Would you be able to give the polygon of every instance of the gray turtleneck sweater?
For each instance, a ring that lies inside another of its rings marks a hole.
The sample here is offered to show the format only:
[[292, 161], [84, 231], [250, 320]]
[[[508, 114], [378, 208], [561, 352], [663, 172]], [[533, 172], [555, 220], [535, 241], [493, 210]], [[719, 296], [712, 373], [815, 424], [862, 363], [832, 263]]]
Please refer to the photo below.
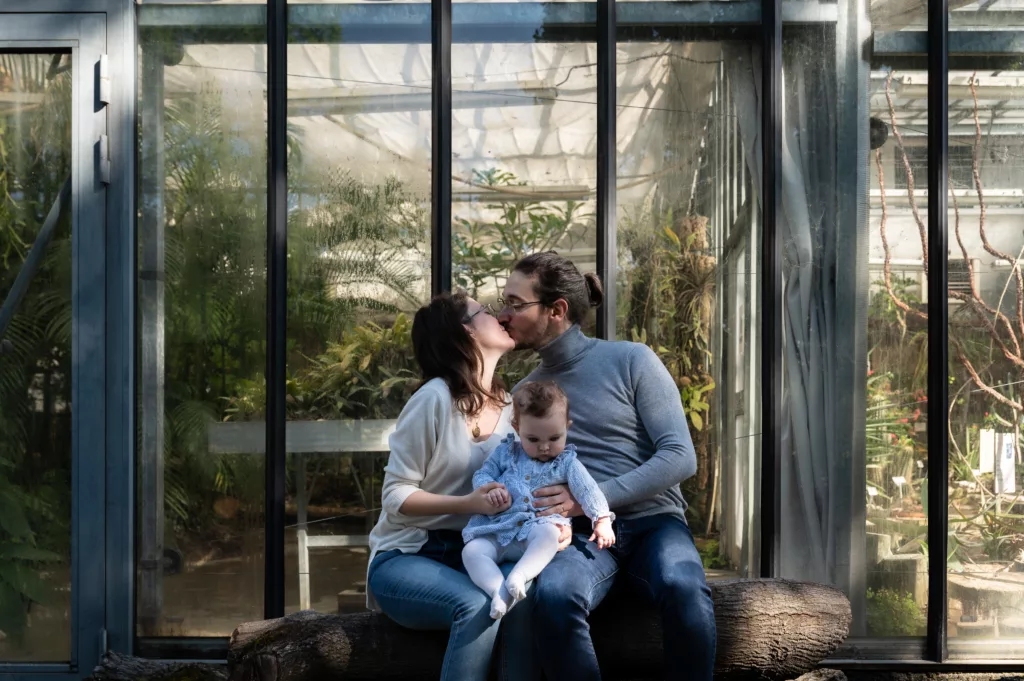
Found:
[[657, 355], [646, 345], [622, 341], [612, 342], [589, 338], [576, 325], [538, 351], [542, 362], [525, 380], [551, 380], [559, 384], [569, 397], [571, 425], [567, 440], [576, 445], [579, 459], [598, 482], [612, 510], [621, 518], [634, 518], [663, 513], [675, 514], [684, 519], [686, 504], [678, 484], [696, 473], [696, 456], [685, 418], [678, 388]]

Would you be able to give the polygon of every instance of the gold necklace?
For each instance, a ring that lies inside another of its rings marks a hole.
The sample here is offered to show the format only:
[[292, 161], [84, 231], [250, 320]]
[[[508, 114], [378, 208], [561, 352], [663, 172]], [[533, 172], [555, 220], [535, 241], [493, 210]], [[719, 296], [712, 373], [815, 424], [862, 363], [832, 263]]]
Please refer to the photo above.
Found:
[[474, 427], [472, 431], [472, 434], [474, 438], [479, 438], [481, 433], [481, 432], [479, 424], [478, 422]]

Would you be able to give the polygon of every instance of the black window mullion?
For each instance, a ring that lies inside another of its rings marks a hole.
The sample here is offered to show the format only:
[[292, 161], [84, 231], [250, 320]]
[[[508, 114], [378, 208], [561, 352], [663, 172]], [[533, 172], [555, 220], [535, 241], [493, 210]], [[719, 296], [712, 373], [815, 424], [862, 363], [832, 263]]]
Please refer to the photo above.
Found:
[[605, 298], [597, 313], [597, 333], [600, 338], [614, 340], [616, 332], [616, 219], [616, 99], [616, 9], [615, 0], [597, 0], [597, 185], [596, 189], [597, 267], [604, 288]]
[[928, 276], [928, 403], [927, 407], [928, 443], [928, 488], [929, 598], [927, 612], [927, 650], [930, 661], [944, 662], [947, 656], [946, 636], [947, 588], [946, 574], [948, 511], [948, 348], [947, 265], [948, 217], [947, 212], [948, 112], [948, 0], [928, 0], [928, 7], [928, 206], [928, 248], [931, 255]]
[[452, 280], [452, 238], [451, 227], [452, 205], [452, 135], [451, 131], [452, 111], [451, 67], [452, 21], [452, 0], [431, 0], [432, 97], [431, 184], [431, 289], [432, 296], [451, 289]]
[[283, 617], [285, 608], [285, 573], [284, 560], [286, 459], [285, 444], [286, 417], [285, 412], [286, 379], [287, 301], [287, 191], [286, 134], [287, 112], [287, 0], [267, 0], [267, 38], [268, 60], [267, 93], [268, 109], [267, 278], [266, 456], [265, 465], [265, 573], [264, 612], [267, 619]]
[[762, 73], [761, 114], [762, 136], [762, 166], [761, 313], [762, 359], [761, 373], [762, 413], [760, 528], [760, 572], [762, 577], [777, 577], [781, 527], [780, 486], [781, 480], [782, 386], [782, 297], [781, 242], [777, 231], [781, 222], [782, 78], [782, 23], [781, 0], [762, 0]]

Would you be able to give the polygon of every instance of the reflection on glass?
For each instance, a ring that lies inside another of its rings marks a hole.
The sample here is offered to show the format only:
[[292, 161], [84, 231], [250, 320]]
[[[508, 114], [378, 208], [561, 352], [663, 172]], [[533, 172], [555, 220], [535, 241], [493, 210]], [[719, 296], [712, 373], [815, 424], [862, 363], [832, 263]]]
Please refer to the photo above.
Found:
[[690, 519], [710, 575], [751, 575], [757, 571], [754, 489], [758, 479], [760, 411], [756, 264], [760, 256], [756, 227], [760, 210], [752, 182], [758, 169], [748, 167], [742, 151], [744, 139], [737, 108], [745, 83], [732, 82], [728, 60], [737, 60], [745, 46], [710, 42], [690, 43], [665, 41], [618, 44], [618, 282], [620, 286], [617, 337], [645, 342], [657, 351], [679, 386], [698, 459], [698, 474], [683, 484]]
[[[926, 258], [927, 195], [922, 188], [927, 170], [926, 109], [927, 86], [919, 72], [893, 72], [883, 63], [865, 61], [856, 35], [839, 45], [832, 31], [808, 28], [784, 33], [783, 60], [785, 78], [782, 162], [782, 220], [778, 227], [783, 259], [783, 388], [781, 561], [783, 576], [838, 585], [847, 592], [854, 610], [854, 636], [923, 637], [928, 591], [927, 516], [927, 431], [924, 419], [927, 381]], [[864, 80], [837, 80], [837, 53], [856, 64]], [[902, 25], [882, 13], [888, 6], [872, 4], [873, 30], [888, 31]], [[864, 518], [864, 524], [849, 525], [850, 519]]]
[[[477, 299], [493, 301], [500, 293], [512, 265], [525, 254], [555, 249], [585, 272], [596, 269], [595, 193], [596, 189], [596, 46], [585, 42], [538, 42], [528, 43], [457, 43], [452, 46], [453, 137], [453, 283], [468, 290]], [[473, 34], [466, 28], [459, 40], [472, 40]]]
[[[54, 223], [46, 218], [71, 175], [71, 55], [7, 53], [0, 55], [0, 222], [0, 302], [6, 315], [9, 305], [17, 304], [9, 325], [0, 330], [0, 590], [0, 662], [70, 660], [70, 549], [72, 445], [71, 436], [71, 344], [72, 244], [70, 212], [62, 210]], [[15, 279], [22, 275], [32, 277], [19, 302], [13, 299]], [[27, 255], [37, 242], [44, 248], [42, 260], [32, 265]]]
[[[420, 378], [412, 354], [411, 323], [414, 312], [430, 295], [431, 56], [429, 43], [385, 44], [366, 43], [360, 29], [343, 25], [317, 29], [292, 29], [288, 51], [289, 79], [289, 272], [287, 449], [289, 467], [286, 550], [286, 606], [288, 610], [365, 611], [366, 538], [377, 519], [389, 432]], [[373, 10], [386, 14], [390, 6], [374, 5]], [[346, 43], [334, 42], [340, 29]]]
[[266, 265], [266, 48], [258, 44], [204, 44], [193, 27], [140, 34], [139, 131], [138, 306], [137, 631], [140, 636], [226, 636], [240, 623], [263, 616], [264, 478], [265, 333]]
[[1024, 258], [1024, 239], [1019, 228], [1024, 187], [1024, 142], [1016, 122], [1024, 102], [1024, 71], [952, 71], [949, 76], [949, 258], [948, 267], [950, 391], [949, 465], [951, 482], [949, 514], [948, 625], [952, 654], [963, 656], [1005, 657], [975, 650], [971, 646], [999, 639], [1020, 639], [1024, 631], [1024, 471], [1020, 443], [1023, 412], [1024, 354], [1020, 348], [1024, 332], [1024, 287], [1019, 264]]

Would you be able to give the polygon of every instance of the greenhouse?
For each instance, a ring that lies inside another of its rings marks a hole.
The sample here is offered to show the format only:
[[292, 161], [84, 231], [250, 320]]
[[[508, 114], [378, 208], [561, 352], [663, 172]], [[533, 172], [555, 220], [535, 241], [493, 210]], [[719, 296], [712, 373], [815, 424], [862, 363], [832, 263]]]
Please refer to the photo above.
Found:
[[[364, 613], [369, 534], [381, 510], [381, 483], [397, 416], [420, 382], [411, 344], [412, 315], [436, 293], [462, 288], [480, 302], [496, 303], [516, 260], [552, 249], [603, 280], [607, 296], [583, 330], [594, 337], [647, 344], [678, 385], [699, 466], [682, 488], [708, 581], [780, 578], [838, 587], [850, 602], [849, 636], [822, 664], [846, 671], [1009, 671], [1024, 660], [1024, 4], [1017, 0], [346, 0], [2, 0], [0, 18], [0, 678], [85, 679], [106, 654], [224, 664], [237, 626], [305, 611]], [[535, 353], [511, 353], [497, 371], [510, 386], [539, 363]]]

